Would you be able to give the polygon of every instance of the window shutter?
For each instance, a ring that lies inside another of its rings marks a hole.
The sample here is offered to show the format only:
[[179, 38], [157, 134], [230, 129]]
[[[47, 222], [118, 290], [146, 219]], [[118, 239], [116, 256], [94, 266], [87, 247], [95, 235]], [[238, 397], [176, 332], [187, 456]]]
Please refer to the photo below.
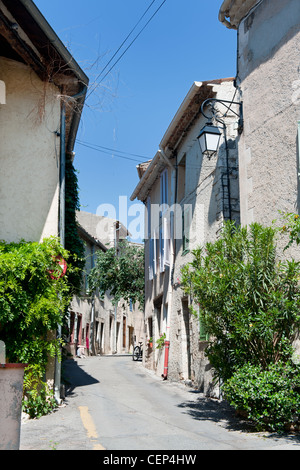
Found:
[[165, 251], [164, 242], [163, 229], [163, 225], [161, 225], [159, 231], [159, 258], [160, 268], [160, 272], [164, 272], [164, 249]]
[[156, 234], [155, 230], [152, 241], [153, 239], [153, 255], [152, 260], [153, 276], [157, 275], [156, 274], [157, 258], [157, 257]]
[[164, 221], [164, 263], [166, 266], [170, 266], [170, 220], [166, 217], [163, 219]]
[[154, 249], [154, 242], [153, 238], [150, 238], [149, 241], [149, 280], [153, 280], [154, 273], [153, 271], [153, 267]]

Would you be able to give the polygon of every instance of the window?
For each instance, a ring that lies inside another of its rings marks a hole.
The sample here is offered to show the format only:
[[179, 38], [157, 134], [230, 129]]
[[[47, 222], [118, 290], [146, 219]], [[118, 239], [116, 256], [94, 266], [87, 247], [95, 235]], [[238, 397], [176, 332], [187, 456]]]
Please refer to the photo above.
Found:
[[170, 266], [170, 223], [168, 211], [168, 170], [166, 169], [160, 174], [160, 205], [155, 205], [153, 206], [159, 208], [159, 213], [156, 215], [160, 217], [157, 221], [155, 211], [152, 215], [151, 201], [149, 196], [147, 200], [147, 222], [148, 224], [147, 231], [149, 242], [149, 280], [153, 280], [154, 276], [157, 274], [157, 270], [164, 272], [166, 266]]
[[166, 266], [170, 266], [170, 219], [167, 217], [163, 217], [161, 221], [161, 223], [159, 231], [159, 258], [160, 272], [164, 272]]
[[149, 247], [149, 263], [148, 267], [149, 271], [149, 280], [152, 280], [154, 275], [153, 268], [154, 250], [154, 246], [153, 239], [151, 235], [151, 199], [149, 196], [147, 199], [147, 235]]
[[160, 200], [161, 204], [159, 227], [159, 260], [160, 272], [164, 272], [165, 266], [170, 265], [170, 222], [167, 216], [168, 208], [168, 171], [166, 168], [161, 174], [160, 180], [161, 192], [161, 196]]

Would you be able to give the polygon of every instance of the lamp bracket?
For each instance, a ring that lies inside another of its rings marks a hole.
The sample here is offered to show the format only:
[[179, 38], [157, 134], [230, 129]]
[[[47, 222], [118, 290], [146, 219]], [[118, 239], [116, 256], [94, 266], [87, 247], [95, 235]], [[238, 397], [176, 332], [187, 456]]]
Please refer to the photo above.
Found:
[[[243, 130], [243, 103], [241, 102], [230, 101], [226, 100], [222, 100], [214, 98], [209, 98], [202, 103], [201, 108], [201, 112], [204, 117], [211, 121], [214, 118], [218, 122], [225, 126], [224, 120], [220, 120], [219, 115], [221, 111], [215, 109], [215, 104], [218, 103], [222, 104], [226, 109], [221, 116], [222, 119], [226, 118], [229, 112], [231, 112], [236, 115], [239, 119], [238, 128], [239, 133], [241, 134]], [[213, 116], [208, 116], [204, 111], [205, 107], [210, 107]], [[233, 105], [237, 105], [239, 109], [239, 113], [230, 108]]]

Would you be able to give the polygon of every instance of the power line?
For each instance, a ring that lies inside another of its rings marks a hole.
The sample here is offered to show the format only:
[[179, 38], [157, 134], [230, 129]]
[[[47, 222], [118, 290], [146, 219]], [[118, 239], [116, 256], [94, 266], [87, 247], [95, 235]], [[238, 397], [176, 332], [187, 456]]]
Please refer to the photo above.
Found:
[[76, 142], [80, 145], [91, 149], [101, 153], [106, 154], [111, 156], [113, 152], [113, 156], [124, 159], [134, 161], [140, 163], [144, 163], [139, 160], [125, 156], [126, 155], [119, 155], [119, 153], [135, 156], [139, 157], [148, 161], [147, 157], [129, 153], [108, 148], [88, 143], [85, 143], [81, 141], [77, 140]]
[[77, 140], [77, 142], [83, 144], [98, 148], [98, 149], [102, 149], [110, 151], [132, 156], [144, 159], [148, 157], [146, 157], [138, 154], [135, 154], [110, 148], [109, 147], [105, 147], [98, 144], [92, 144], [88, 142], [80, 141], [82, 140]]
[[[146, 28], [162, 7], [166, 1], [167, 0], [163, 0], [163, 1], [141, 30], [136, 36], [125, 50], [112, 66], [110, 68], [107, 72], [96, 85], [87, 96], [87, 100], [91, 94], [96, 90], [99, 85], [106, 77], [112, 70], [122, 58]], [[152, 5], [156, 0], [153, 0], [152, 2], [147, 9], [133, 29], [126, 38], [118, 49], [117, 51], [107, 64], [102, 70], [96, 79], [96, 81], [97, 81], [103, 72], [111, 62], [113, 59], [117, 54], [127, 40], [146, 14]]]
[[126, 42], [137, 27], [140, 23], [151, 7], [156, 0], [153, 0], [149, 6], [139, 20], [131, 31], [127, 36], [126, 38], [122, 43], [114, 54], [106, 65], [101, 71], [99, 75], [97, 77], [95, 81], [97, 81], [115, 57]]

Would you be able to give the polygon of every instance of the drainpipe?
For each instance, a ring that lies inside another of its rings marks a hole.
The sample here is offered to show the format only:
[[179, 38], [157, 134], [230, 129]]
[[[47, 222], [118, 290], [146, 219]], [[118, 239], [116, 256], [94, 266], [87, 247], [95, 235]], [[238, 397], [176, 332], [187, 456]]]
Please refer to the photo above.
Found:
[[[167, 380], [168, 376], [169, 360], [170, 336], [170, 329], [172, 306], [172, 299], [173, 287], [172, 283], [174, 262], [174, 255], [175, 257], [174, 248], [174, 213], [170, 214], [170, 260], [169, 273], [168, 296], [168, 310], [166, 332], [165, 348], [164, 367], [164, 371], [162, 375], [163, 379]], [[175, 167], [174, 167], [161, 148], [159, 151], [162, 158], [172, 170], [171, 189], [171, 208], [174, 204], [176, 199], [176, 192], [177, 170], [177, 163]]]
[[[64, 99], [69, 100], [78, 100], [78, 107], [82, 102], [82, 106], [87, 89], [85, 85], [79, 93], [71, 97], [64, 97], [61, 103], [61, 116], [60, 139], [60, 180], [59, 203], [59, 227], [58, 227], [61, 246], [65, 247], [65, 179], [66, 157], [66, 106]], [[61, 364], [56, 356], [55, 363], [54, 388], [54, 397], [59, 405], [61, 402]], [[72, 152], [76, 134], [78, 128], [81, 112], [80, 111], [76, 111], [72, 121], [68, 146], [68, 153]], [[61, 339], [62, 334], [61, 325], [58, 325], [57, 330], [57, 339]]]
[[[61, 117], [60, 140], [60, 182], [59, 205], [59, 230], [60, 242], [63, 247], [65, 246], [65, 176], [66, 154], [65, 148], [66, 130], [66, 115], [65, 104], [66, 103], [62, 102], [61, 107]], [[61, 363], [56, 355], [55, 362], [54, 391], [54, 396], [57, 403], [61, 405]], [[59, 324], [57, 327], [57, 339], [60, 339], [62, 335], [61, 325]]]

